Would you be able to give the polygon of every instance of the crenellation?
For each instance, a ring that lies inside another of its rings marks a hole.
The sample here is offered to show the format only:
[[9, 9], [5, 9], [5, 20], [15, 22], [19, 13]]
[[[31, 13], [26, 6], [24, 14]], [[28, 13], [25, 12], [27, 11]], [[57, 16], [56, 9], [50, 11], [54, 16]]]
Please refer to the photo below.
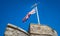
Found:
[[58, 36], [56, 31], [45, 25], [34, 24], [30, 24], [30, 28], [29, 33], [24, 30], [21, 28], [11, 24], [8, 24], [5, 32], [5, 36]]

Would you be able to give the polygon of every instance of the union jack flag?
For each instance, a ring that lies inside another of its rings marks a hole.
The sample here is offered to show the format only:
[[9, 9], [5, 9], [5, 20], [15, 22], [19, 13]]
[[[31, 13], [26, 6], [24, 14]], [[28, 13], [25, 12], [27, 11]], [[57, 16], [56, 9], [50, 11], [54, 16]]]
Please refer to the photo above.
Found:
[[31, 15], [36, 13], [36, 8], [34, 8], [23, 18], [23, 22], [25, 22]]

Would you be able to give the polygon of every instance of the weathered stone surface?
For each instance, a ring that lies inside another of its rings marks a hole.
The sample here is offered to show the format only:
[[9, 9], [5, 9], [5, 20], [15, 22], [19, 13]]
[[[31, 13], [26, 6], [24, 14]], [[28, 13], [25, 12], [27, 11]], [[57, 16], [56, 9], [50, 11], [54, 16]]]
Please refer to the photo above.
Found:
[[30, 27], [30, 33], [34, 33], [39, 34], [40, 32], [40, 25], [35, 24], [31, 24]]
[[5, 36], [28, 36], [28, 33], [20, 28], [16, 26], [9, 24], [11, 25], [7, 25], [9, 26], [7, 27], [5, 32]]
[[[6, 27], [5, 36], [59, 36], [57, 35], [57, 32], [49, 27], [45, 25], [39, 25], [39, 24], [30, 24], [30, 32], [29, 33], [19, 27], [16, 26], [11, 24], [8, 24], [7, 28]], [[29, 34], [30, 33], [30, 34]]]
[[42, 34], [44, 35], [40, 34], [41, 35], [33, 34], [29, 35], [32, 36], [51, 36], [53, 35], [48, 35]]
[[57, 32], [52, 29], [49, 27], [45, 25], [33, 24], [31, 24], [30, 27], [30, 31], [31, 35], [29, 36], [57, 36]]

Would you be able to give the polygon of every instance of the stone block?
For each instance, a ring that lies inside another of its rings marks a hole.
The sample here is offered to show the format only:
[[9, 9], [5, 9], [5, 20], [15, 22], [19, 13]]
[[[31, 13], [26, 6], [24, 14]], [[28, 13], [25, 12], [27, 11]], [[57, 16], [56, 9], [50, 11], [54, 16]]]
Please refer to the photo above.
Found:
[[40, 25], [35, 24], [31, 24], [30, 27], [30, 33], [32, 33], [39, 34], [40, 32]]
[[30, 24], [30, 36], [58, 36], [56, 31], [50, 28], [49, 26], [45, 25], [34, 24]]

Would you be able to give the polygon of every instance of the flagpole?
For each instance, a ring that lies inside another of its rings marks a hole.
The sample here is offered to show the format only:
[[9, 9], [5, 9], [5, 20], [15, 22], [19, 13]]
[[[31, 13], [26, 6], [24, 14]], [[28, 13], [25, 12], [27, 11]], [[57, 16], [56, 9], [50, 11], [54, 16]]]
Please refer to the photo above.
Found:
[[36, 7], [36, 11], [38, 23], [40, 26], [40, 22], [38, 12], [37, 5]]
[[38, 12], [37, 6], [40, 2], [39, 3], [35, 3], [32, 7], [32, 8], [35, 7], [36, 7], [36, 12], [38, 23], [39, 25], [40, 23]]

